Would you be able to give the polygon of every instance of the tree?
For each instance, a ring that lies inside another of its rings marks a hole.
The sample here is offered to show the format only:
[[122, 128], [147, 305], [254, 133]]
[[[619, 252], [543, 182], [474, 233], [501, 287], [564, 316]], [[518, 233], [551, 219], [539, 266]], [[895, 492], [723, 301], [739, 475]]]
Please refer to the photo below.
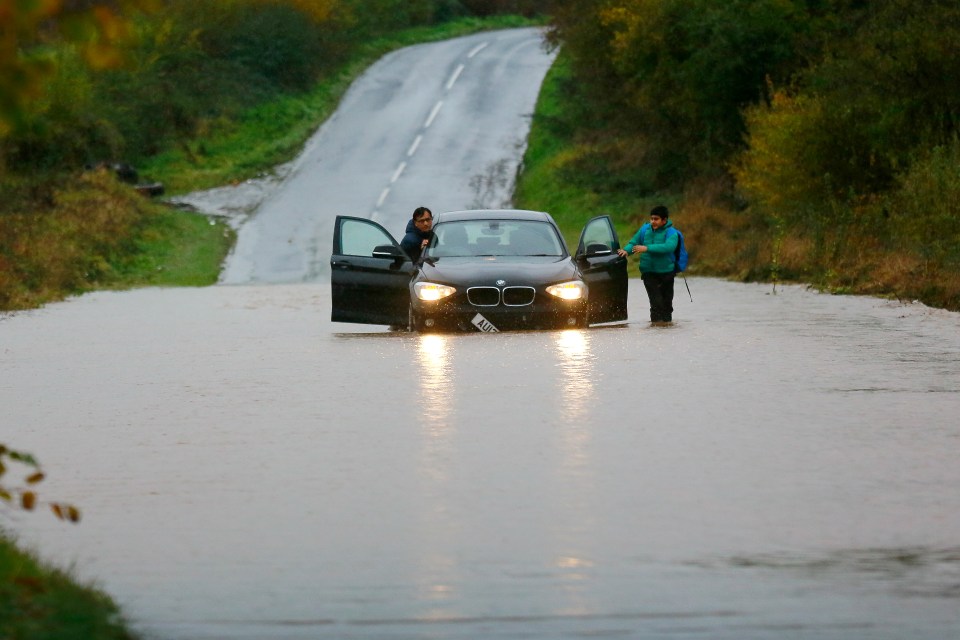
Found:
[[634, 149], [643, 149], [638, 163], [657, 168], [659, 187], [679, 184], [698, 173], [722, 172], [726, 160], [743, 145], [743, 108], [769, 99], [769, 81], [787, 80], [800, 65], [799, 51], [812, 26], [804, 5], [798, 0], [575, 0], [557, 7], [553, 37], [569, 51], [578, 80], [590, 91], [590, 99], [606, 117], [616, 137], [632, 137]]
[[161, 0], [74, 0], [67, 2], [60, 0], [0, 0], [0, 137], [17, 126], [30, 104], [42, 95], [44, 79], [55, 70], [55, 63], [51, 53], [51, 45], [58, 41], [71, 43], [78, 47], [89, 65], [98, 68], [114, 66], [121, 61], [119, 44], [131, 36], [130, 15], [135, 12], [156, 10], [161, 4]]

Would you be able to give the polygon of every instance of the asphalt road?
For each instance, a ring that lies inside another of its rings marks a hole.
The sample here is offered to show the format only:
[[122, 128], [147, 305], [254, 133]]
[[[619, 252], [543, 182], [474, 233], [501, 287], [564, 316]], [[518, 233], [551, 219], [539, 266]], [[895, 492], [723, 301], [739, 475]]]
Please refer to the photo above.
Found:
[[241, 228], [235, 250], [229, 258], [222, 277], [224, 284], [322, 281], [328, 276], [334, 217], [340, 214], [376, 219], [399, 239], [414, 208], [423, 205], [436, 211], [508, 205], [541, 82], [554, 57], [543, 46], [542, 33], [534, 28], [485, 33], [402, 49], [381, 59], [351, 87], [335, 114], [308, 143], [284, 181]]

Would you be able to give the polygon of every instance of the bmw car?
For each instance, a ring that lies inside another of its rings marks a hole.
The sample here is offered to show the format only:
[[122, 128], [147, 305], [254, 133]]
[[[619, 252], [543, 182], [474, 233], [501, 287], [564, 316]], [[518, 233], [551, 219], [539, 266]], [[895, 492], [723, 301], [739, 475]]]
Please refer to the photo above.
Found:
[[417, 265], [407, 256], [398, 243], [379, 223], [368, 219], [345, 216], [336, 217], [331, 260], [332, 320], [338, 322], [380, 324], [417, 331], [493, 331], [520, 329], [581, 328], [600, 323], [621, 322], [627, 319], [627, 260], [617, 255], [620, 244], [609, 216], [593, 217], [582, 231], [575, 255], [570, 254], [554, 220], [548, 213], [522, 210], [470, 210], [439, 213], [435, 216], [432, 239]]

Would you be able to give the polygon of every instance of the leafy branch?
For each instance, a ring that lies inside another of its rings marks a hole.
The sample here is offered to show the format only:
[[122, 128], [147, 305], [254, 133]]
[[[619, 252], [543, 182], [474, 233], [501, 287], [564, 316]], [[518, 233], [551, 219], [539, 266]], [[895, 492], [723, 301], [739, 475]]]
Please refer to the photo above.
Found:
[[[19, 508], [25, 511], [33, 511], [40, 503], [35, 487], [46, 477], [36, 459], [30, 454], [9, 449], [6, 445], [0, 443], [0, 501], [5, 502], [13, 508]], [[80, 521], [80, 511], [75, 505], [58, 502], [48, 502], [50, 509], [58, 519], [76, 523]], [[17, 463], [21, 466], [26, 467], [26, 475], [22, 478], [22, 483], [15, 485], [7, 485], [5, 478], [10, 462]]]

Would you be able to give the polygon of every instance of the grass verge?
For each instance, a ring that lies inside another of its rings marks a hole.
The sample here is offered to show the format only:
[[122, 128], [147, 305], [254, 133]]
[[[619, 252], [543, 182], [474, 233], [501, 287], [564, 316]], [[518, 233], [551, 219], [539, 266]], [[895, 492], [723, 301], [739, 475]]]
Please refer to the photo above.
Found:
[[0, 532], [0, 638], [15, 640], [38, 639], [131, 640], [136, 637], [127, 630], [120, 616], [118, 607], [106, 594], [91, 585], [80, 585], [68, 574], [45, 565], [33, 554], [20, 550]]
[[232, 245], [234, 234], [225, 224], [144, 199], [104, 169], [50, 182], [40, 190], [29, 184], [9, 189], [4, 211], [0, 215], [0, 310], [11, 310], [32, 308], [67, 296], [97, 289], [128, 288], [138, 286], [201, 286], [215, 283], [223, 260]]
[[223, 261], [233, 245], [236, 235], [232, 229], [221, 221], [157, 205], [148, 226], [136, 240], [137, 250], [118, 263], [113, 276], [103, 288], [116, 289], [149, 286], [208, 286], [217, 282]]

